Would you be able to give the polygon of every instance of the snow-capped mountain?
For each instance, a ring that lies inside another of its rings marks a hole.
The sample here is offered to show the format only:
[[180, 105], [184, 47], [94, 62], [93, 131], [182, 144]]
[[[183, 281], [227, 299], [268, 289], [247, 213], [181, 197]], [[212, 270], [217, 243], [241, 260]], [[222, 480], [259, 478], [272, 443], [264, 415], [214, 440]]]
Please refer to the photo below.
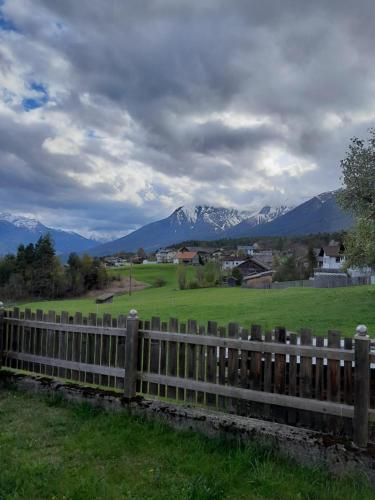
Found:
[[338, 231], [350, 227], [353, 221], [351, 216], [340, 209], [336, 202], [336, 192], [329, 192], [315, 197], [296, 207], [292, 207], [284, 205], [278, 207], [266, 206], [254, 212], [239, 211], [234, 209], [212, 207], [208, 206], [181, 207], [177, 209], [167, 218], [146, 225], [122, 238], [100, 245], [93, 249], [88, 253], [99, 256], [109, 255], [122, 251], [136, 251], [141, 247], [148, 251], [189, 240], [212, 240], [224, 238], [231, 238], [265, 236], [301, 235], [313, 233]]
[[250, 212], [235, 210], [237, 209], [218, 208], [207, 206], [184, 206], [177, 209], [174, 213], [176, 224], [177, 226], [190, 225], [191, 230], [200, 226], [208, 226], [213, 228], [217, 232], [224, 231], [235, 226], [252, 215]]
[[94, 248], [90, 253], [94, 255], [108, 255], [122, 251], [135, 251], [141, 247], [148, 251], [156, 250], [161, 247], [187, 240], [213, 240], [227, 237], [235, 228], [248, 223], [247, 228], [271, 220], [287, 211], [287, 207], [279, 207], [275, 208], [265, 207], [256, 212], [242, 211], [220, 207], [204, 206], [187, 206], [176, 209], [168, 218], [147, 225], [122, 238]]
[[4, 212], [0, 212], [0, 255], [16, 252], [19, 245], [24, 244], [35, 243], [43, 234], [50, 233], [55, 243], [56, 252], [59, 254], [74, 252], [82, 252], [97, 245], [96, 241], [84, 237], [76, 233], [50, 228], [44, 225], [36, 219], [8, 213]]

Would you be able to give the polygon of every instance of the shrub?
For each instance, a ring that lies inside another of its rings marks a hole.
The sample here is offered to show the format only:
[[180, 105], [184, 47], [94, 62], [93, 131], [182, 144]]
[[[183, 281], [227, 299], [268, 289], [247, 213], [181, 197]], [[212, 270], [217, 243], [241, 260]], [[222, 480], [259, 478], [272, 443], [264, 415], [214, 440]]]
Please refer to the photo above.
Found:
[[201, 288], [201, 287], [198, 282], [197, 280], [191, 280], [189, 284], [189, 288], [192, 289], [197, 289]]
[[179, 264], [177, 268], [177, 277], [180, 290], [182, 290], [186, 289], [187, 281], [186, 273], [186, 269], [184, 265], [183, 264]]
[[162, 287], [166, 285], [166, 280], [163, 278], [159, 277], [155, 279], [154, 283], [154, 287]]

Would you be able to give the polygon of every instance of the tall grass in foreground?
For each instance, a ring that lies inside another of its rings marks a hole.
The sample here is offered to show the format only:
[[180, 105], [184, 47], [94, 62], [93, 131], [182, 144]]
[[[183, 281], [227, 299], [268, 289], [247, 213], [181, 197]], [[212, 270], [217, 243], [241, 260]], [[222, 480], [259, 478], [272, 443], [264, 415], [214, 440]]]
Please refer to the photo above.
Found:
[[175, 431], [162, 424], [123, 414], [108, 414], [86, 405], [70, 405], [57, 398], [44, 399], [19, 393], [10, 389], [0, 391], [0, 461], [0, 498], [44, 498], [91, 499], [95, 498], [162, 499], [258, 499], [262, 498], [285, 499], [374, 499], [375, 495], [363, 477], [348, 477], [336, 479], [324, 469], [303, 467], [286, 458], [273, 447], [251, 442], [245, 447], [225, 439], [210, 439], [196, 433]]

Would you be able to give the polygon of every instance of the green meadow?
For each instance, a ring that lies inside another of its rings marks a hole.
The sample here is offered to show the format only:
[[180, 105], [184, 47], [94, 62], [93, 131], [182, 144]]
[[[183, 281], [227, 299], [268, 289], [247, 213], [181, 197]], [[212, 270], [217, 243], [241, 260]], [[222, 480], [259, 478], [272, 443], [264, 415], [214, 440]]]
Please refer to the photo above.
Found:
[[[133, 266], [133, 275], [136, 280], [150, 284], [148, 288], [133, 293], [116, 296], [112, 304], [96, 305], [94, 299], [90, 298], [35, 302], [21, 306], [36, 309], [74, 312], [78, 311], [86, 314], [91, 312], [108, 313], [114, 315], [123, 314], [134, 308], [138, 311], [140, 318], [145, 320], [157, 315], [166, 321], [171, 317], [176, 317], [181, 321], [194, 318], [203, 325], [209, 320], [217, 321], [221, 326], [230, 322], [237, 322], [241, 325], [247, 327], [251, 324], [260, 324], [265, 330], [279, 326], [285, 326], [288, 330], [297, 331], [301, 328], [310, 328], [315, 335], [325, 335], [329, 329], [339, 330], [346, 336], [353, 335], [357, 324], [367, 324], [371, 337], [375, 337], [375, 286], [365, 286], [330, 289], [311, 289], [293, 288], [282, 290], [255, 290], [238, 288], [212, 288], [185, 290], [178, 290], [176, 266], [163, 264]], [[164, 278], [166, 285], [160, 288], [152, 286], [157, 278]], [[129, 274], [129, 269], [125, 268], [120, 270], [110, 271], [116, 274]], [[194, 268], [187, 268], [188, 279], [193, 277], [195, 272]]]
[[282, 455], [275, 448], [250, 441], [244, 447], [224, 439], [210, 439], [193, 432], [179, 432], [159, 423], [117, 413], [105, 413], [87, 406], [64, 403], [55, 396], [47, 399], [3, 388], [0, 394], [0, 461], [0, 499], [81, 499], [149, 499], [208, 500], [231, 499], [321, 499], [334, 500], [374, 499], [374, 494], [364, 476], [335, 478], [324, 468], [303, 467]]

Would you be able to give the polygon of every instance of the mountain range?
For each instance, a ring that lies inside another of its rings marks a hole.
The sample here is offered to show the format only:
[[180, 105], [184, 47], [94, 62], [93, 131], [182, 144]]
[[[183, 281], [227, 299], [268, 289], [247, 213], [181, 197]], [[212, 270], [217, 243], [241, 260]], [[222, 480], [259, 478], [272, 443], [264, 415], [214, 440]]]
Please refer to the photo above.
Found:
[[47, 227], [36, 220], [0, 212], [0, 255], [16, 251], [19, 244], [35, 243], [41, 235], [49, 232], [54, 240], [57, 253], [66, 255], [71, 252], [86, 252], [94, 256], [110, 255], [123, 251], [135, 252], [141, 247], [148, 251], [154, 251], [162, 247], [189, 240], [211, 240], [227, 238], [274, 236], [296, 236], [319, 233], [339, 231], [351, 227], [353, 220], [351, 215], [342, 211], [336, 201], [336, 192], [329, 192], [316, 196], [295, 207], [283, 205], [278, 207], [266, 206], [254, 212], [208, 206], [186, 206], [177, 208], [169, 217], [146, 225], [121, 238], [101, 244], [94, 240], [86, 238], [76, 233]]
[[169, 217], [146, 225], [128, 235], [113, 241], [97, 246], [89, 251], [90, 255], [100, 256], [109, 255], [124, 251], [136, 251], [141, 247], [148, 251], [153, 251], [166, 246], [189, 240], [212, 240], [226, 238], [232, 238], [266, 236], [295, 236], [318, 233], [339, 231], [351, 227], [353, 223], [352, 215], [342, 211], [336, 201], [336, 192], [329, 192], [316, 196], [296, 207], [283, 206], [277, 207], [266, 206], [254, 213], [232, 209], [205, 206], [187, 207], [181, 207], [175, 210]]
[[82, 252], [97, 245], [98, 242], [84, 237], [74, 232], [70, 232], [47, 227], [35, 219], [0, 212], [0, 255], [16, 252], [19, 245], [24, 244], [35, 243], [43, 234], [50, 233], [54, 241], [57, 254], [63, 254], [71, 252]]

